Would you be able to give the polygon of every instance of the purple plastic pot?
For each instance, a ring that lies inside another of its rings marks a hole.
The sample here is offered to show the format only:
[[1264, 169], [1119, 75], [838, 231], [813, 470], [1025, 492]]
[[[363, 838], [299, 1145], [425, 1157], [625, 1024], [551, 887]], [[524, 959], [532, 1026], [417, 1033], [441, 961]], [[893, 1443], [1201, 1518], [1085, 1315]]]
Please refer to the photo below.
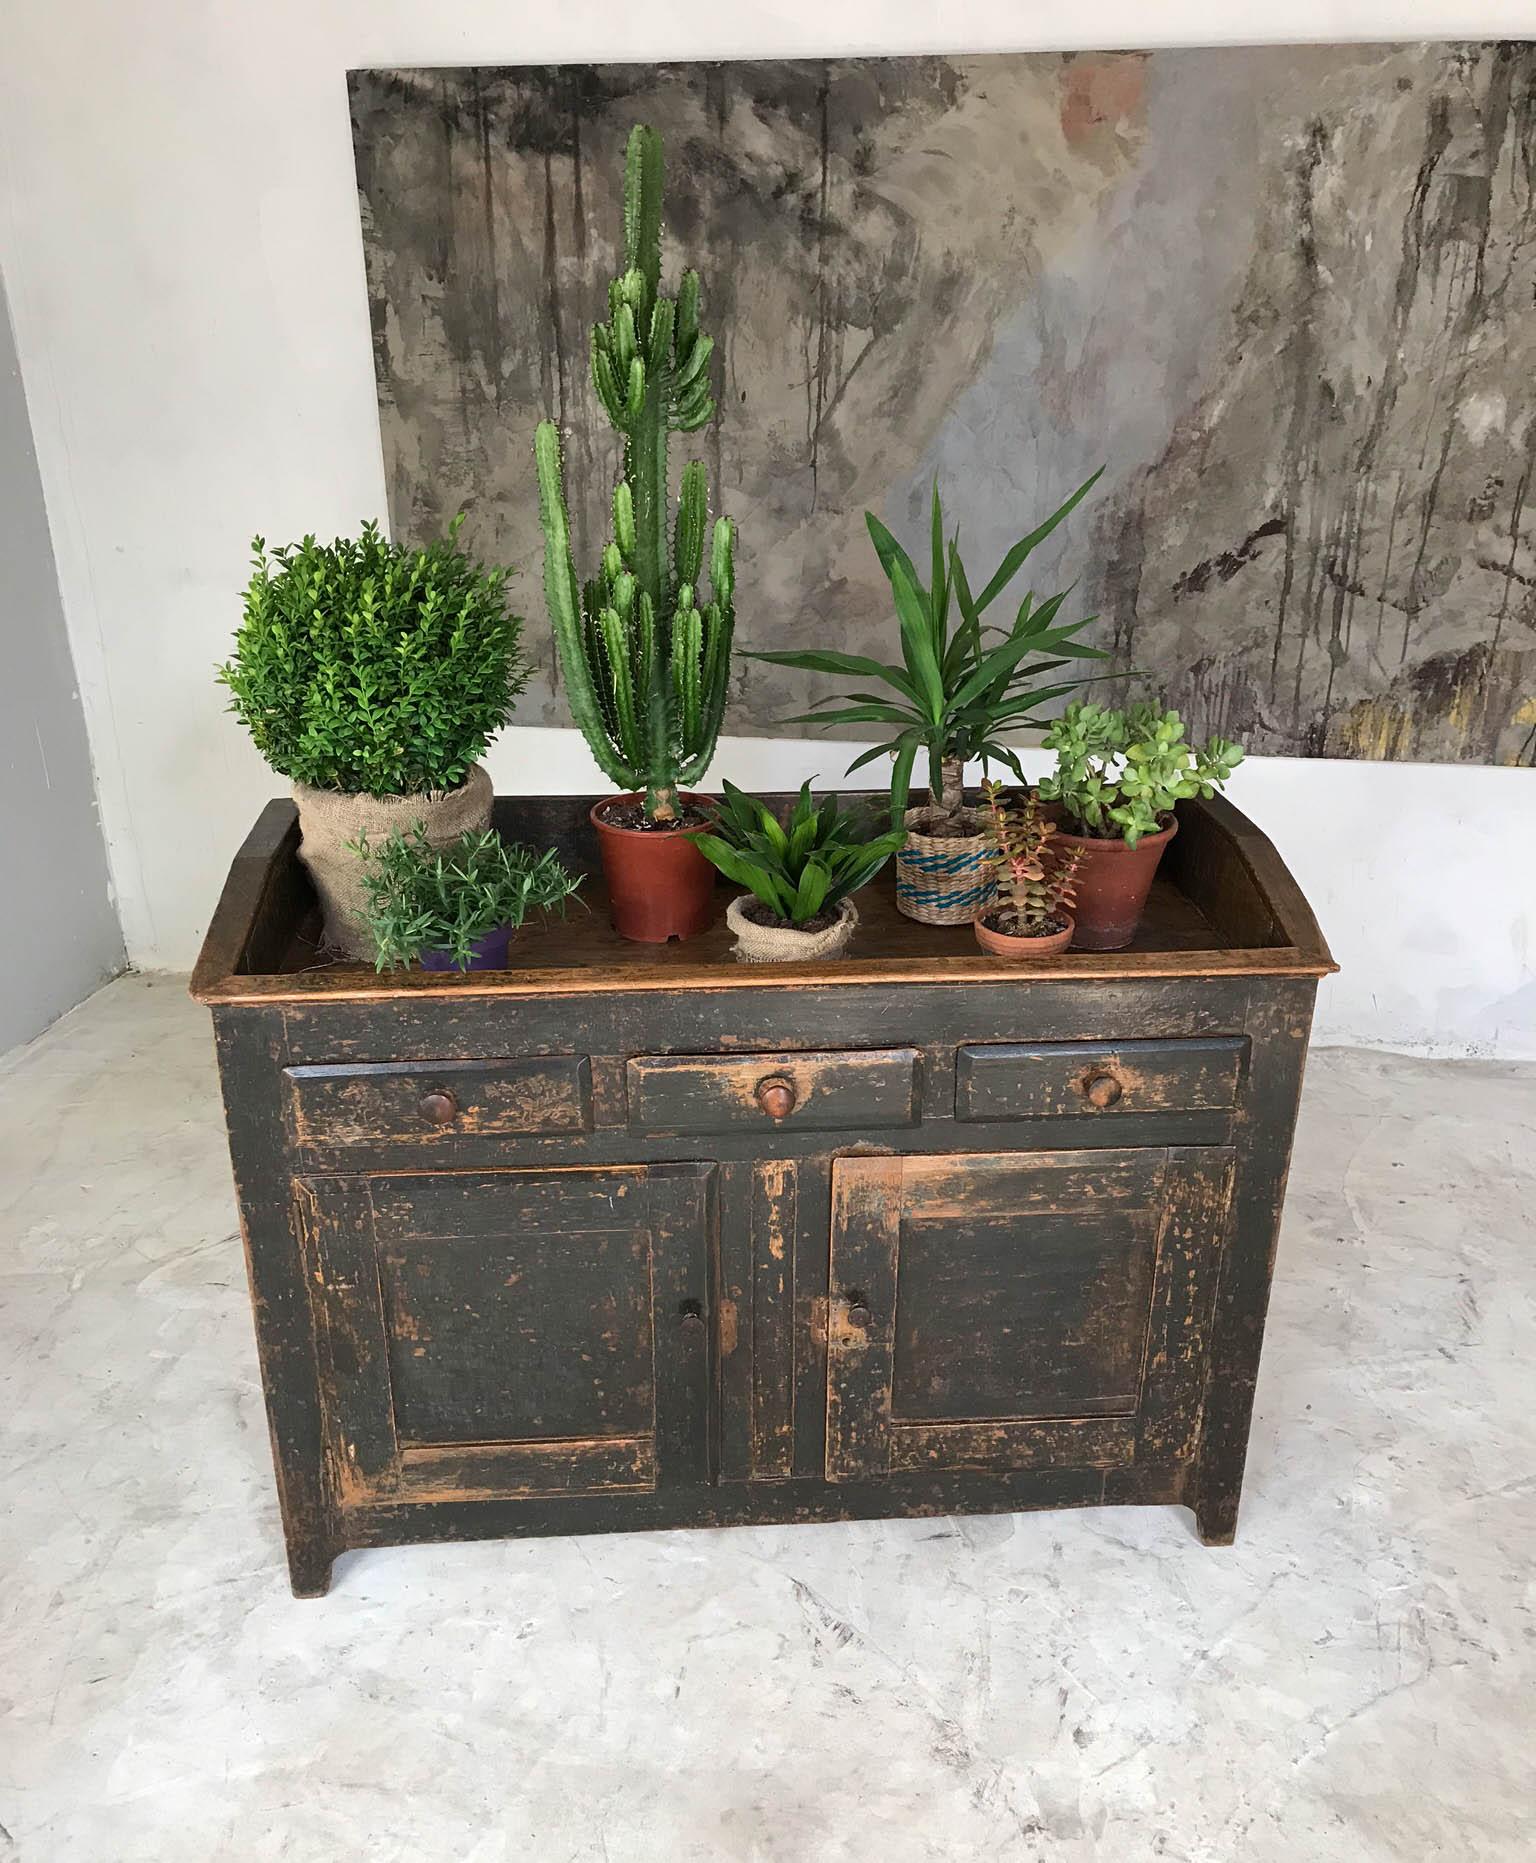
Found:
[[[501, 926], [490, 931], [470, 946], [471, 956], [466, 969], [473, 971], [499, 970], [507, 967], [509, 947], [513, 934], [512, 926]], [[423, 968], [432, 971], [446, 971], [458, 968], [452, 953], [446, 950], [429, 950], [421, 952], [420, 961]]]

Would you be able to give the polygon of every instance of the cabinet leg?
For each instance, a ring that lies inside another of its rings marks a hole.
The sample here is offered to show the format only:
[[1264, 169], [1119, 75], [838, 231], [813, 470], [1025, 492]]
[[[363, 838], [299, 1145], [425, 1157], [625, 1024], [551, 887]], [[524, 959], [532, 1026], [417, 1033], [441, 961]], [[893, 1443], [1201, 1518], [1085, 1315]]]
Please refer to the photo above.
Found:
[[1203, 1544], [1212, 1547], [1229, 1546], [1235, 1542], [1238, 1510], [1238, 1495], [1202, 1498], [1193, 1508], [1198, 1534]]
[[316, 1538], [298, 1540], [290, 1539], [288, 1543], [288, 1560], [292, 1593], [298, 1599], [318, 1598], [326, 1595], [330, 1587], [333, 1563], [339, 1549], [327, 1539]]

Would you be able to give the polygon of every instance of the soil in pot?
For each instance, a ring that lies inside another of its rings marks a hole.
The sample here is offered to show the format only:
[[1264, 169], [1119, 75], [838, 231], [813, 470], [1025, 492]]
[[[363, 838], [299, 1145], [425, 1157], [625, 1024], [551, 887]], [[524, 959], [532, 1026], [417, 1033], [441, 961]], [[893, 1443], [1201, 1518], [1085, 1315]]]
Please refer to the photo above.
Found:
[[[510, 943], [514, 933], [512, 926], [503, 926], [492, 929], [470, 945], [470, 962], [464, 968], [471, 971], [499, 970], [507, 967]], [[424, 969], [431, 971], [448, 971], [460, 968], [453, 954], [447, 950], [428, 950], [421, 953], [420, 961]]]
[[976, 836], [976, 822], [981, 819], [978, 811], [968, 811], [958, 814], [948, 814], [932, 810], [918, 809], [907, 812], [906, 825], [913, 831], [928, 839], [970, 839]]
[[752, 963], [807, 961], [840, 957], [845, 951], [859, 920], [853, 900], [843, 899], [836, 908], [818, 914], [796, 926], [783, 921], [750, 894], [733, 899], [727, 911], [727, 925], [737, 938], [735, 954], [740, 961]]
[[1084, 856], [1077, 872], [1074, 914], [1076, 925], [1073, 941], [1075, 948], [1100, 951], [1122, 949], [1133, 939], [1164, 850], [1177, 831], [1177, 821], [1172, 819], [1158, 834], [1143, 836], [1133, 849], [1121, 838], [1100, 838], [1072, 832], [1065, 821], [1052, 844], [1064, 852], [1080, 848]]
[[973, 930], [980, 947], [990, 954], [1026, 961], [1054, 956], [1065, 952], [1073, 940], [1074, 924], [1072, 918], [1064, 914], [1052, 921], [1052, 929], [1031, 935], [1022, 935], [1004, 928], [1011, 916], [1004, 907], [992, 907], [973, 920]]
[[708, 824], [710, 814], [695, 796], [681, 796], [684, 808], [675, 823], [652, 823], [645, 819], [642, 796], [634, 794], [606, 799], [593, 807], [589, 815], [596, 831], [614, 927], [622, 937], [638, 942], [659, 943], [695, 936], [713, 921], [716, 871], [699, 851], [689, 835]]

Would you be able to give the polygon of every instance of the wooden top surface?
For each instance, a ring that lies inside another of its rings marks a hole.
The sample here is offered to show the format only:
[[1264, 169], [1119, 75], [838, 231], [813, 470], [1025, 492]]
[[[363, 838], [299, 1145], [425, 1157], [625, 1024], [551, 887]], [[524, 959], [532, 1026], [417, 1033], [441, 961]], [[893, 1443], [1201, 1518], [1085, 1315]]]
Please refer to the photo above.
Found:
[[500, 798], [496, 824], [507, 836], [560, 847], [563, 858], [589, 875], [566, 918], [525, 925], [511, 947], [512, 968], [497, 972], [374, 971], [370, 965], [325, 962], [317, 946], [319, 914], [297, 853], [296, 807], [286, 799], [268, 803], [235, 861], [192, 979], [192, 994], [205, 1003], [371, 1001], [455, 994], [575, 994], [624, 989], [724, 989], [773, 985], [964, 982], [1260, 975], [1322, 976], [1335, 968], [1306, 902], [1272, 846], [1238, 811], [1220, 800], [1181, 805], [1180, 822], [1133, 945], [1114, 953], [1075, 952], [1027, 966], [981, 953], [970, 928], [921, 925], [896, 911], [893, 866], [857, 896], [861, 923], [843, 959], [769, 966], [736, 962], [723, 911], [735, 888], [720, 884], [718, 921], [696, 939], [661, 946], [630, 943], [613, 932], [585, 821], [589, 798]]

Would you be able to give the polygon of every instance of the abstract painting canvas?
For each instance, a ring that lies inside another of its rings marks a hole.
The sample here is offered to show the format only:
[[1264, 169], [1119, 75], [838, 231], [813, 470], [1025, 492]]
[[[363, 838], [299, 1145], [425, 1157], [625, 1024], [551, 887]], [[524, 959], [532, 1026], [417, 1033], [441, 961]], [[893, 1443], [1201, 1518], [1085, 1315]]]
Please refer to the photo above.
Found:
[[[462, 508], [477, 552], [516, 565], [523, 611], [543, 616], [531, 435], [547, 412], [565, 431], [578, 562], [600, 549], [616, 455], [587, 378], [588, 335], [615, 267], [624, 138], [642, 120], [666, 139], [668, 274], [696, 265], [716, 346], [716, 419], [694, 438], [719, 506], [738, 521], [738, 642], [744, 649], [819, 644], [890, 656], [890, 593], [862, 526], [866, 508], [916, 543], [936, 475], [971, 562], [986, 564], [1101, 464], [1095, 496], [1039, 555], [1037, 587], [1066, 583], [1129, 683], [1143, 667], [1193, 724], [1273, 754], [1532, 764], [1536, 749], [1536, 47], [1503, 43], [751, 63], [353, 72], [351, 102], [391, 520], [397, 537], [426, 537]], [[823, 681], [738, 657], [728, 730], [765, 733], [828, 689]], [[530, 627], [541, 668], [519, 717], [564, 722], [546, 630]]]

